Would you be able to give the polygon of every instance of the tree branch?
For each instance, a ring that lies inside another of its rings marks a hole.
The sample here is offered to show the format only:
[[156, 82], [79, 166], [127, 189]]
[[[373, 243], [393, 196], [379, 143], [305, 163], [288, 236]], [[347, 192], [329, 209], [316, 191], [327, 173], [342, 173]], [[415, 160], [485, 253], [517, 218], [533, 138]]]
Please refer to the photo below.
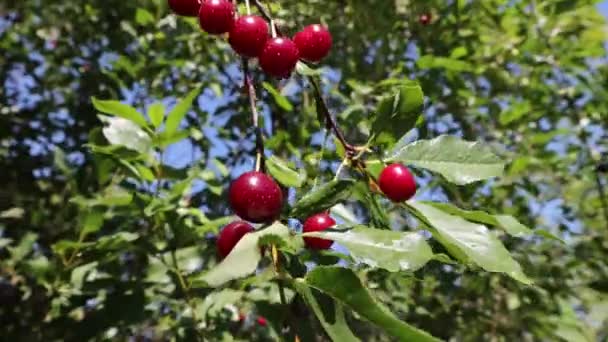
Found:
[[319, 85], [317, 81], [314, 77], [310, 76], [309, 79], [312, 84], [314, 89], [314, 93], [317, 104], [317, 110], [321, 112], [321, 113], [325, 119], [325, 123], [329, 129], [331, 129], [344, 148], [346, 154], [349, 159], [353, 157], [356, 151], [355, 147], [347, 142], [343, 133], [334, 118], [329, 111], [328, 107], [321, 93]]
[[259, 124], [259, 114], [256, 103], [256, 92], [255, 87], [251, 79], [249, 70], [248, 61], [246, 58], [242, 58], [242, 64], [244, 79], [244, 86], [248, 95], [253, 124], [255, 129], [256, 141], [256, 171], [260, 171], [264, 172], [265, 168], [265, 160], [263, 136], [261, 128]]

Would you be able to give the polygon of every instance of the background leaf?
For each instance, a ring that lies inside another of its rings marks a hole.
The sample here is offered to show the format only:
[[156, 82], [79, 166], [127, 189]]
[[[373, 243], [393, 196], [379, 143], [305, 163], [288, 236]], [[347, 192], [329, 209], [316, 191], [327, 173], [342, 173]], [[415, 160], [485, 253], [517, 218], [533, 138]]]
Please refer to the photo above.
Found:
[[181, 122], [188, 112], [192, 106], [194, 99], [200, 94], [200, 89], [196, 88], [188, 93], [184, 98], [177, 103], [167, 116], [165, 126], [165, 132], [167, 136], [172, 136], [175, 131], [179, 128]]
[[131, 122], [136, 124], [141, 127], [146, 127], [147, 123], [145, 119], [141, 113], [131, 106], [122, 103], [118, 101], [108, 100], [99, 100], [93, 97], [92, 102], [95, 108], [102, 113], [109, 114], [125, 119]]
[[285, 161], [282, 160], [275, 156], [272, 156], [266, 160], [266, 166], [268, 169], [268, 171], [272, 176], [275, 179], [284, 186], [289, 187], [294, 187], [298, 188], [302, 186], [307, 178], [302, 174], [290, 168]]

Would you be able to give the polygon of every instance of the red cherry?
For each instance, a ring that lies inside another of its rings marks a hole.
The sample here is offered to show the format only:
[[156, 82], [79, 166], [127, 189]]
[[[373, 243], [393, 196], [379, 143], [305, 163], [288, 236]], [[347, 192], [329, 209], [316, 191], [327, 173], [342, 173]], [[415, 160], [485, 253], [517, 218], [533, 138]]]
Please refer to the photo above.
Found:
[[294, 42], [298, 48], [302, 59], [312, 62], [318, 62], [328, 55], [332, 45], [332, 38], [330, 32], [324, 26], [317, 24], [307, 26], [301, 31], [294, 36]]
[[176, 14], [182, 16], [196, 17], [198, 15], [201, 4], [200, 5], [200, 0], [168, 0], [168, 4], [172, 11]]
[[[305, 221], [303, 229], [303, 233], [322, 231], [335, 225], [336, 223], [334, 219], [330, 217], [327, 213], [320, 213], [310, 217]], [[309, 237], [304, 237], [304, 242], [308, 248], [317, 249], [329, 249], [333, 243], [333, 241], [325, 239]]]
[[232, 250], [244, 235], [253, 231], [254, 231], [253, 227], [246, 222], [242, 221], [236, 221], [229, 224], [222, 229], [217, 240], [217, 248], [219, 255], [224, 259]]
[[299, 52], [297, 47], [293, 41], [288, 38], [280, 37], [276, 37], [267, 41], [259, 57], [259, 63], [264, 72], [272, 76], [279, 78], [288, 78], [296, 65], [299, 58]]
[[262, 50], [268, 38], [268, 26], [266, 22], [262, 17], [250, 15], [246, 15], [237, 19], [230, 32], [229, 38], [229, 42], [233, 49], [239, 54], [246, 57], [257, 57]]
[[273, 179], [262, 172], [252, 171], [243, 174], [239, 177], [231, 184], [229, 192], [229, 200], [232, 208], [238, 216], [245, 220], [256, 223], [263, 223], [272, 221], [279, 217], [283, 202], [283, 195], [281, 189]]
[[262, 318], [261, 316], [257, 318], [257, 321], [258, 325], [265, 327], [267, 325], [267, 321], [263, 316]]
[[233, 25], [235, 10], [232, 2], [225, 0], [204, 0], [201, 4], [200, 10], [198, 14], [200, 26], [204, 31], [210, 34], [222, 34], [230, 31]]
[[430, 13], [427, 13], [420, 15], [419, 20], [420, 24], [425, 25], [427, 25], [431, 23], [432, 19], [432, 14]]
[[392, 164], [384, 168], [379, 177], [378, 181], [380, 188], [385, 195], [394, 202], [402, 202], [407, 200], [414, 196], [416, 192], [416, 184], [413, 176], [406, 166], [399, 164]]

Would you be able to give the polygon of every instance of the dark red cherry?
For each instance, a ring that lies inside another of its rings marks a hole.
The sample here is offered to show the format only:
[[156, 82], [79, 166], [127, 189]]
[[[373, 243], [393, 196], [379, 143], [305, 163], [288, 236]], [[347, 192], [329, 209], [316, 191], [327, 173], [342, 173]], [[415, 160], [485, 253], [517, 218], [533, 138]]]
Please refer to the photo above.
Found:
[[243, 56], [252, 58], [258, 56], [262, 50], [268, 38], [268, 26], [266, 22], [262, 17], [250, 15], [246, 15], [237, 19], [232, 28], [229, 35], [229, 42], [233, 49], [239, 54]]
[[244, 235], [255, 230], [251, 225], [246, 222], [242, 221], [236, 221], [229, 224], [223, 228], [218, 237], [217, 242], [217, 246], [218, 254], [224, 259], [232, 250]]
[[432, 19], [432, 14], [430, 13], [425, 13], [421, 15], [420, 14], [419, 20], [420, 24], [425, 25], [427, 25], [431, 23]]
[[298, 61], [299, 57], [298, 49], [294, 42], [288, 38], [278, 37], [267, 41], [259, 57], [259, 63], [264, 72], [272, 76], [279, 78], [288, 78], [294, 69]]
[[413, 197], [416, 192], [416, 185], [414, 177], [405, 165], [397, 164], [392, 164], [384, 168], [382, 172], [381, 172], [378, 180], [379, 186], [382, 191], [388, 198], [394, 202], [403, 202]]
[[239, 177], [231, 184], [229, 192], [229, 199], [231, 207], [238, 216], [245, 220], [256, 223], [260, 223], [271, 222], [279, 217], [283, 203], [283, 195], [281, 189], [273, 179], [262, 172], [252, 171], [243, 174]]
[[196, 17], [198, 15], [200, 7], [200, 0], [168, 0], [168, 4], [171, 10], [176, 14], [182, 16]]
[[318, 62], [327, 56], [332, 46], [332, 38], [330, 32], [324, 26], [317, 24], [307, 26], [301, 31], [294, 36], [294, 41], [299, 51], [301, 58], [307, 61], [314, 62]]
[[[330, 217], [327, 213], [320, 213], [310, 217], [305, 221], [303, 229], [304, 233], [310, 232], [314, 232], [323, 231], [335, 225], [336, 223], [334, 219]], [[310, 237], [304, 237], [304, 241], [307, 247], [313, 249], [317, 249], [321, 250], [325, 249], [329, 249], [333, 243], [333, 241], [325, 239]]]
[[260, 316], [261, 317], [258, 317], [256, 321], [258, 325], [263, 327], [267, 326], [267, 321], [264, 317]]
[[231, 1], [225, 0], [203, 0], [198, 14], [200, 26], [207, 33], [216, 35], [226, 33], [230, 31], [234, 22], [235, 9]]

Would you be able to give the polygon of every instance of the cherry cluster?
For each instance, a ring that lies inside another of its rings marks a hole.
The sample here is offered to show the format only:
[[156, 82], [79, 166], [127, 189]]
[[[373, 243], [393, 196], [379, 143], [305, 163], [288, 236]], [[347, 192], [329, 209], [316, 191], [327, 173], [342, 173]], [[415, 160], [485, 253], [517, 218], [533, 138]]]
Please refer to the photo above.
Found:
[[168, 0], [170, 8], [178, 15], [187, 16], [198, 16], [200, 25], [205, 32], [215, 35], [228, 34], [228, 40], [233, 50], [243, 57], [248, 58], [258, 58], [260, 66], [264, 72], [274, 77], [281, 78], [289, 77], [300, 59], [310, 62], [319, 62], [328, 54], [332, 45], [332, 36], [326, 28], [318, 24], [310, 25], [294, 35], [293, 39], [277, 35], [275, 27], [270, 27], [264, 18], [249, 14], [237, 17], [234, 4], [228, 0]]
[[[270, 176], [258, 171], [250, 171], [241, 175], [231, 184], [229, 192], [229, 203], [234, 212], [242, 219], [255, 223], [269, 223], [279, 218], [283, 204], [283, 195], [279, 186]], [[407, 167], [400, 164], [391, 164], [384, 168], [378, 177], [378, 184], [382, 192], [393, 202], [403, 202], [413, 197], [416, 192], [416, 185], [414, 177]], [[244, 221], [235, 221], [224, 227], [220, 233], [217, 242], [218, 253], [222, 258], [227, 256], [245, 234], [252, 232], [254, 228], [248, 223]], [[336, 221], [325, 212], [311, 216], [304, 221], [303, 233], [323, 231], [336, 225]], [[319, 238], [305, 237], [304, 242], [308, 248], [320, 250], [329, 249], [334, 241]]]
[[[249, 14], [238, 17], [234, 3], [228, 0], [167, 0], [173, 12], [179, 15], [198, 17], [202, 29], [212, 35], [228, 34], [228, 40], [233, 50], [244, 58], [258, 58], [262, 70], [272, 76], [280, 78], [289, 77], [300, 59], [310, 62], [318, 62], [328, 55], [332, 42], [332, 37], [326, 28], [317, 24], [308, 26], [296, 34], [293, 39], [278, 36], [272, 20], [270, 20], [270, 31], [266, 20], [262, 17]], [[278, 184], [268, 175], [257, 170], [244, 173], [229, 186], [229, 203], [234, 213], [242, 219], [229, 224], [222, 229], [217, 240], [217, 249], [220, 257], [225, 258], [243, 237], [255, 229], [250, 223], [263, 224], [271, 223], [279, 218], [284, 204], [283, 193]], [[400, 164], [391, 164], [384, 168], [378, 178], [378, 187], [392, 202], [403, 202], [413, 197], [416, 191], [416, 185], [414, 177], [406, 167]], [[336, 221], [326, 211], [309, 217], [304, 222], [303, 233], [323, 231], [336, 225]], [[308, 248], [322, 250], [330, 248], [334, 241], [319, 238], [305, 237], [304, 242]], [[263, 150], [259, 154], [263, 156]], [[269, 15], [264, 16], [269, 19]]]

